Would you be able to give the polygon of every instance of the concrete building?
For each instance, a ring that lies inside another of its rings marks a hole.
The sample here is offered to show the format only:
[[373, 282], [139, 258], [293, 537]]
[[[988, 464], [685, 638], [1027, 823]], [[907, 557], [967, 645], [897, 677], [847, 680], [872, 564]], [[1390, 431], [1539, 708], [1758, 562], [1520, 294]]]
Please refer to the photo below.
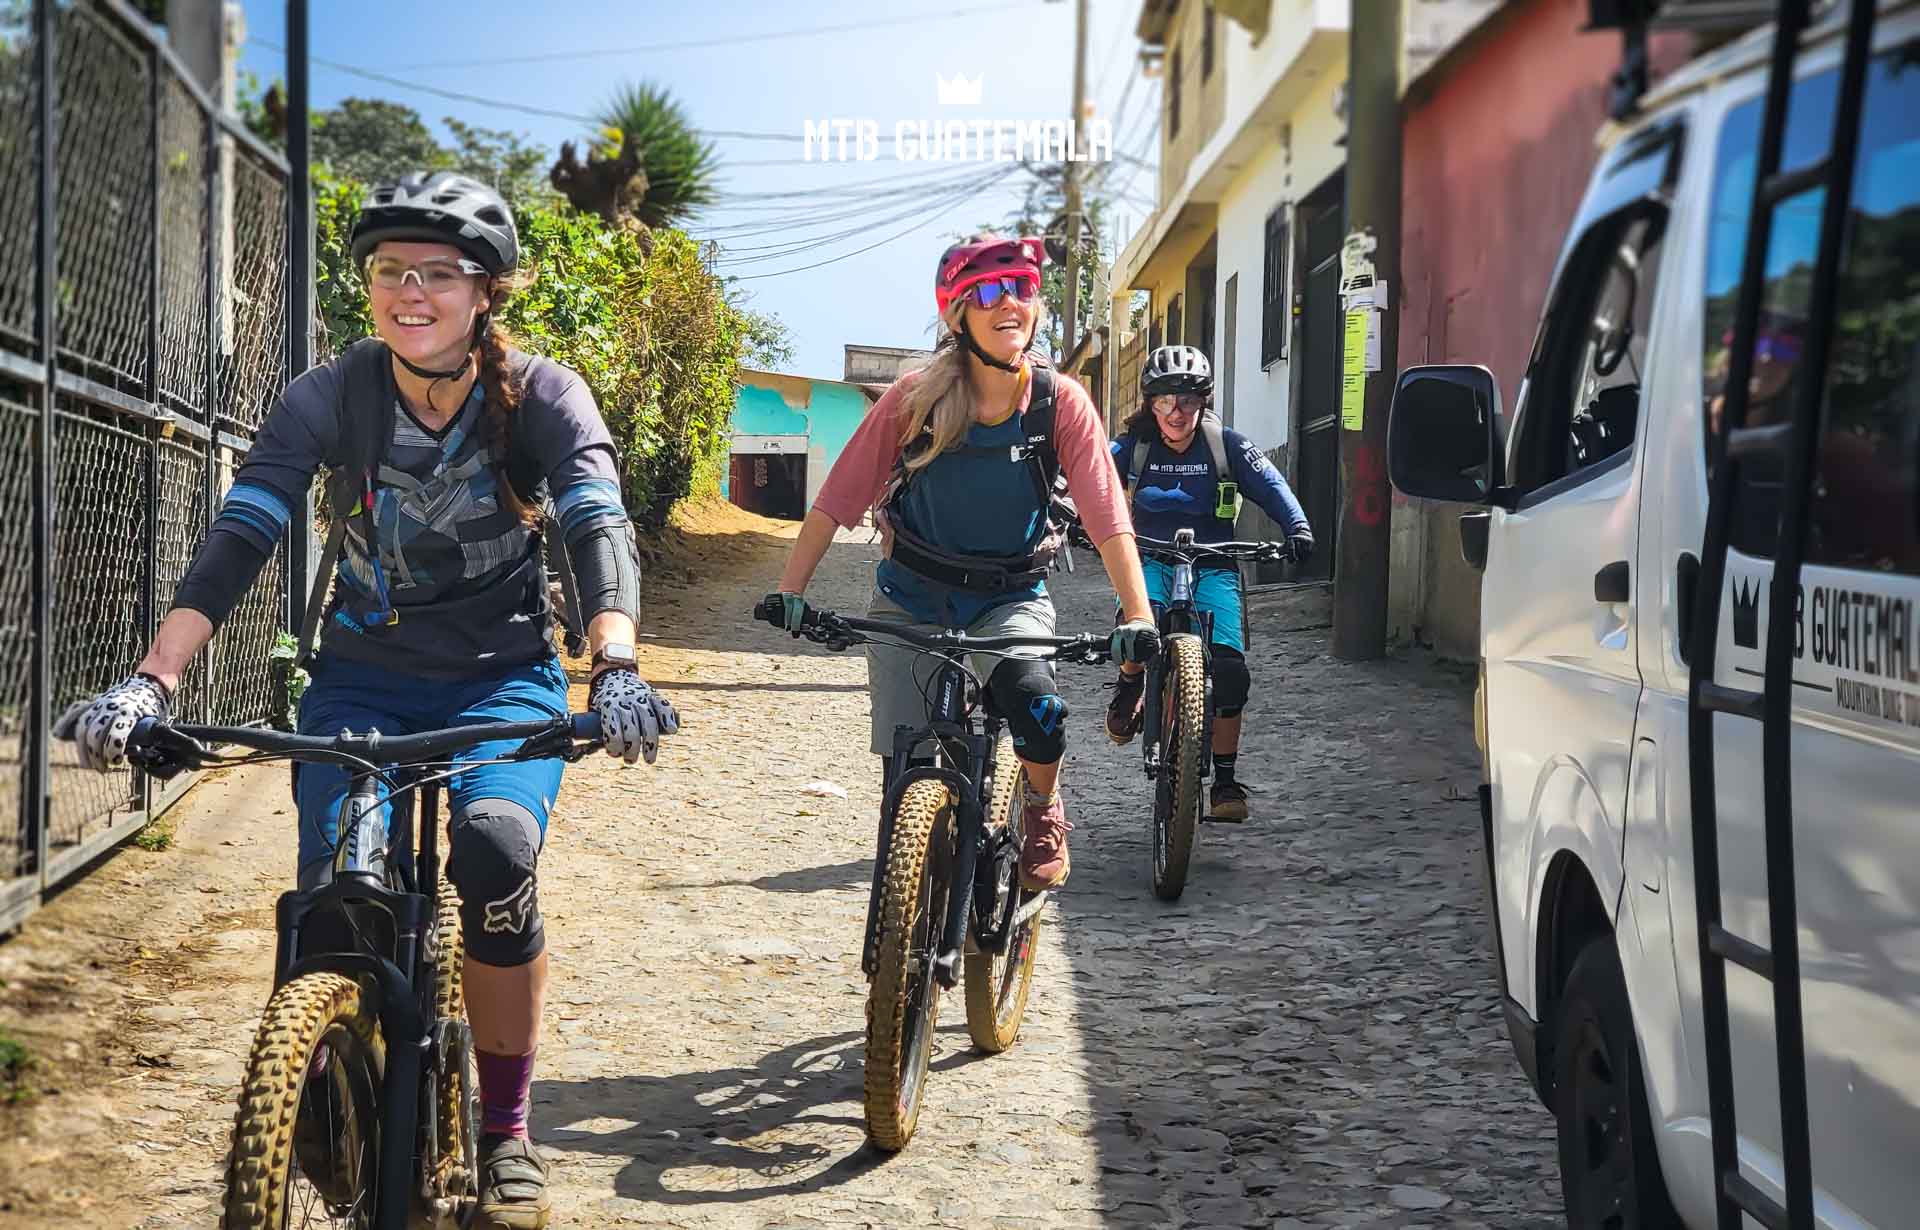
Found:
[[[1138, 406], [1137, 370], [1145, 352], [1160, 344], [1185, 343], [1205, 349], [1216, 368], [1216, 403], [1225, 421], [1269, 453], [1294, 486], [1322, 545], [1305, 577], [1329, 578], [1339, 495], [1337, 411], [1341, 344], [1338, 253], [1344, 233], [1345, 89], [1349, 0], [1143, 0], [1136, 32], [1162, 81], [1160, 153], [1156, 209], [1132, 236], [1112, 268], [1110, 325], [1117, 355], [1110, 416], [1116, 426]], [[1408, 0], [1406, 42], [1410, 63], [1429, 62], [1497, 0]], [[1238, 532], [1244, 537], [1270, 537], [1278, 528], [1249, 504]], [[1144, 329], [1127, 328], [1133, 296], [1143, 290], [1149, 297]]]
[[922, 365], [932, 357], [932, 350], [921, 349], [848, 344], [844, 348], [845, 360], [843, 378], [848, 383], [889, 385], [906, 371]]
[[740, 368], [738, 372], [730, 465], [721, 490], [732, 503], [763, 515], [794, 520], [804, 518], [832, 466], [879, 393], [859, 384]]
[[[1608, 80], [1621, 63], [1621, 37], [1615, 32], [1586, 33], [1590, 0], [1510, 0], [1490, 12], [1442, 57], [1409, 79], [1404, 96], [1401, 288], [1396, 288], [1400, 366], [1449, 362], [1486, 364], [1499, 378], [1504, 406], [1515, 406], [1553, 269], [1598, 153], [1594, 138], [1606, 121]], [[1457, 507], [1412, 500], [1394, 493], [1389, 597], [1391, 637], [1431, 644], [1445, 653], [1469, 658], [1478, 652], [1479, 576], [1461, 557]], [[1655, 80], [1683, 62], [1694, 46], [1691, 34], [1655, 32], [1648, 44], [1651, 76]]]

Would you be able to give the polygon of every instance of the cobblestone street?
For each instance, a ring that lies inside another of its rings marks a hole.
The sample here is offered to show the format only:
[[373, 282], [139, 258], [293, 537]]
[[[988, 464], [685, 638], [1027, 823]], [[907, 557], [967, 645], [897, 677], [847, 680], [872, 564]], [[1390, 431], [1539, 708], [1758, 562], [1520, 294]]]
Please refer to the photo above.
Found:
[[[948, 999], [920, 1132], [905, 1153], [887, 1160], [862, 1147], [860, 1054], [865, 988], [858, 962], [878, 799], [878, 767], [867, 752], [864, 660], [792, 641], [748, 619], [789, 541], [774, 532], [741, 532], [707, 554], [696, 582], [683, 569], [649, 578], [642, 669], [678, 703], [686, 726], [651, 769], [593, 758], [568, 773], [541, 868], [554, 977], [534, 1094], [535, 1137], [555, 1164], [556, 1226], [727, 1227], [1546, 1227], [1560, 1224], [1551, 1117], [1534, 1101], [1503, 1034], [1475, 868], [1480, 846], [1468, 676], [1417, 654], [1359, 667], [1330, 660], [1324, 633], [1265, 595], [1254, 602], [1253, 691], [1241, 776], [1258, 787], [1249, 824], [1204, 827], [1184, 900], [1163, 905], [1149, 888], [1149, 792], [1136, 747], [1113, 748], [1099, 732], [1109, 668], [1061, 668], [1074, 716], [1065, 785], [1075, 828], [1072, 883], [1049, 905], [1026, 1026], [1012, 1051], [989, 1060], [971, 1052], [956, 995]], [[15, 991], [77, 968], [51, 1010], [94, 1013], [75, 1041], [99, 1056], [59, 1093], [13, 1115], [15, 1164], [0, 1164], [0, 1225], [205, 1226], [213, 1223], [235, 1084], [271, 972], [271, 904], [291, 867], [284, 767], [232, 774], [194, 792], [173, 851], [125, 851], [0, 948], [0, 1023], [23, 1023]], [[809, 598], [821, 606], [863, 610], [876, 547], [845, 534]], [[1107, 626], [1112, 602], [1095, 559], [1082, 553], [1079, 573], [1055, 587], [1063, 633]]]

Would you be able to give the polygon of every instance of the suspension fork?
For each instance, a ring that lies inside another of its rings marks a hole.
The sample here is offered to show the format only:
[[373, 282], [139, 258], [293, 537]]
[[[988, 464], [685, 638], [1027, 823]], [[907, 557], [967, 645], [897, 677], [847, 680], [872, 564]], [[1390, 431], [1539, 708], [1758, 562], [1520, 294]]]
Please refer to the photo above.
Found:
[[904, 763], [906, 752], [896, 735], [896, 753], [891, 756], [882, 756], [883, 798], [864, 935], [861, 965], [864, 974], [870, 978], [876, 973], [881, 900], [895, 823], [896, 809], [891, 803], [894, 797], [892, 788], [899, 772], [896, 766]]

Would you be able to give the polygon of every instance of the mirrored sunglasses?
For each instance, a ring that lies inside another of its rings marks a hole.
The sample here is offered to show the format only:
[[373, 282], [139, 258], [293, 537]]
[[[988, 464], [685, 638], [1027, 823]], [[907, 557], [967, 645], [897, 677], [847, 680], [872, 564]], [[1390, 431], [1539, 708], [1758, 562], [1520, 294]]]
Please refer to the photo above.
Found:
[[1033, 279], [1014, 275], [1004, 275], [1000, 277], [977, 283], [968, 289], [967, 293], [981, 309], [990, 309], [998, 305], [1003, 298], [1009, 295], [1021, 303], [1032, 301], [1038, 287]]

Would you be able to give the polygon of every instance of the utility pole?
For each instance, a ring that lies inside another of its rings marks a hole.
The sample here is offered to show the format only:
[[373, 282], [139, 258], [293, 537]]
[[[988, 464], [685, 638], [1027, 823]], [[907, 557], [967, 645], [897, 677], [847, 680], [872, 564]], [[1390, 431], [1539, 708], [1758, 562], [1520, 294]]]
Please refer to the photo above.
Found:
[[[1351, 0], [1349, 34], [1349, 124], [1347, 194], [1347, 240], [1341, 266], [1344, 311], [1342, 426], [1340, 434], [1341, 494], [1333, 600], [1333, 654], [1345, 660], [1372, 659], [1384, 654], [1387, 622], [1391, 503], [1385, 460], [1389, 408], [1395, 383], [1401, 218], [1402, 134], [1399, 87], [1404, 0]], [[1377, 352], [1377, 371], [1367, 360]]]
[[1070, 142], [1065, 170], [1065, 187], [1067, 218], [1067, 250], [1065, 266], [1066, 298], [1063, 331], [1063, 362], [1074, 352], [1078, 330], [1081, 216], [1082, 207], [1078, 164], [1074, 159], [1081, 149], [1082, 118], [1085, 110], [1085, 66], [1087, 46], [1088, 0], [1076, 0], [1073, 107], [1069, 130]]

